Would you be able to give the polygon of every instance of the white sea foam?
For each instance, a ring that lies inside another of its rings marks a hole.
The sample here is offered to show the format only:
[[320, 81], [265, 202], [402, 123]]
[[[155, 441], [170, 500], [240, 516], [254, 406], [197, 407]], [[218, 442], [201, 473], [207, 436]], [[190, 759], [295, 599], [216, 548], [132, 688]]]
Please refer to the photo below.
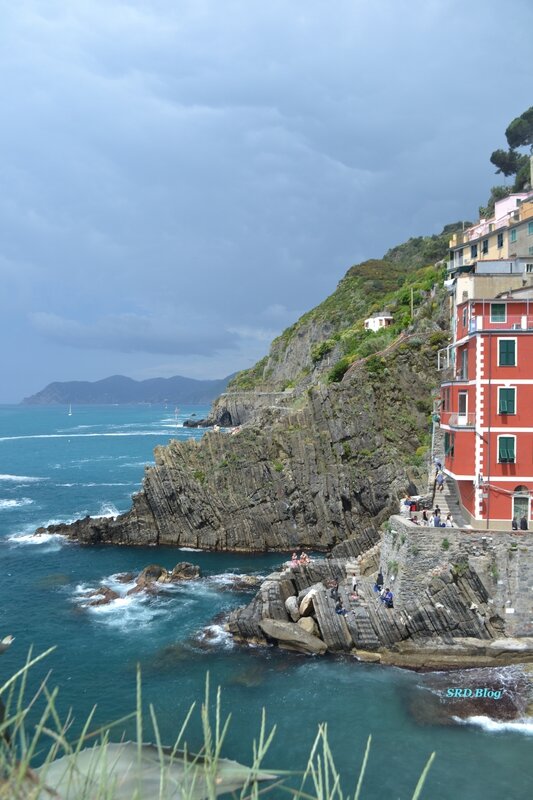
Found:
[[168, 616], [166, 610], [156, 607], [153, 603], [149, 603], [146, 598], [141, 595], [135, 595], [124, 597], [120, 597], [107, 604], [99, 606], [91, 606], [86, 609], [96, 620], [125, 633], [130, 633], [149, 626], [155, 619]]
[[25, 497], [18, 499], [0, 499], [0, 510], [7, 510], [25, 506], [32, 504], [34, 502], [32, 499]]
[[99, 513], [95, 515], [94, 514], [95, 518], [114, 518], [118, 516], [121, 512], [111, 503], [102, 503]]
[[89, 605], [98, 597], [86, 595], [90, 591], [94, 591], [95, 587], [82, 583], [78, 584], [74, 590], [74, 601], [82, 608], [86, 609], [90, 613], [94, 620], [125, 633], [129, 633], [147, 627], [156, 619], [168, 616], [168, 611], [154, 603], [154, 599], [148, 597], [144, 592], [128, 596], [127, 592], [135, 585], [134, 581], [125, 584], [118, 581], [118, 574], [105, 579], [100, 585], [111, 589], [121, 595], [107, 603], [97, 606]]
[[21, 533], [23, 532], [13, 534], [7, 537], [8, 541], [14, 544], [23, 545], [44, 545], [52, 543], [56, 545], [62, 545], [68, 541], [65, 537], [59, 534], [44, 533], [40, 534], [30, 533]]
[[180, 551], [189, 552], [202, 552], [202, 549], [200, 548], [186, 547], [182, 547], [178, 548]]
[[225, 630], [224, 626], [219, 624], [212, 624], [205, 627], [200, 633], [197, 638], [203, 644], [208, 644], [218, 648], [222, 647], [228, 649], [234, 647], [234, 641], [232, 636], [229, 632]]
[[473, 716], [463, 719], [457, 717], [453, 717], [454, 721], [463, 724], [468, 724], [475, 725], [490, 733], [505, 733], [512, 732], [519, 733], [533, 737], [533, 718], [530, 717], [511, 721], [498, 721], [486, 716], [478, 715], [480, 716]]
[[90, 482], [86, 483], [82, 482], [74, 483], [56, 483], [55, 486], [60, 487], [75, 487], [73, 486], [89, 488], [94, 487], [110, 487], [133, 486], [138, 484], [135, 482], [130, 481], [128, 482]]
[[172, 432], [165, 429], [152, 431], [141, 430], [125, 432], [125, 431], [89, 433], [66, 433], [44, 434], [22, 435], [14, 436], [0, 437], [0, 441], [26, 440], [45, 439], [59, 439], [107, 437], [153, 436], [168, 436]]
[[45, 477], [23, 476], [7, 474], [0, 474], [0, 481], [5, 481], [21, 483], [26, 483], [39, 482], [49, 480]]

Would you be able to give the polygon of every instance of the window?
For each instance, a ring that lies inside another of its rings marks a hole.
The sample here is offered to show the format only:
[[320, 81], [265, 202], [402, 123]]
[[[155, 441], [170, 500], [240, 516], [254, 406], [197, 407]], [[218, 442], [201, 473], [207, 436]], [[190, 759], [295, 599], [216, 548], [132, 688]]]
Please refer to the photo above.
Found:
[[528, 223], [528, 235], [533, 235], [533, 221]]
[[506, 338], [502, 338], [498, 340], [498, 366], [516, 366], [516, 339]]
[[509, 239], [510, 243], [515, 243], [517, 240], [517, 231], [516, 229], [512, 229], [510, 232], [510, 236]]
[[502, 303], [492, 303], [490, 309], [490, 320], [492, 323], [501, 322], [506, 322], [506, 304]]
[[472, 245], [471, 246], [471, 257], [472, 259], [477, 258], [478, 252], [478, 245], [476, 244]]
[[463, 327], [466, 327], [467, 321], [467, 312], [468, 310], [466, 306], [463, 308], [462, 315], [462, 323]]
[[498, 436], [498, 463], [515, 463], [516, 458], [515, 447], [515, 436]]
[[499, 387], [498, 392], [498, 414], [516, 414], [516, 388], [509, 388]]
[[528, 253], [529, 255], [533, 255], [533, 246], [530, 246], [528, 249]]
[[527, 263], [526, 266], [526, 273], [533, 273], [533, 263]]
[[454, 457], [454, 446], [455, 434], [449, 432], [445, 432], [444, 437], [444, 452], [445, 456], [452, 458]]
[[502, 233], [498, 233], [497, 236], [497, 244], [498, 248], [502, 248], [504, 243], [504, 234]]
[[460, 380], [468, 380], [468, 351], [466, 347], [461, 351], [460, 358], [460, 367], [459, 376], [458, 376]]
[[488, 239], [484, 239], [482, 243], [482, 254], [487, 254], [489, 249], [489, 241]]
[[459, 416], [465, 416], [467, 413], [467, 392], [458, 392], [458, 412]]

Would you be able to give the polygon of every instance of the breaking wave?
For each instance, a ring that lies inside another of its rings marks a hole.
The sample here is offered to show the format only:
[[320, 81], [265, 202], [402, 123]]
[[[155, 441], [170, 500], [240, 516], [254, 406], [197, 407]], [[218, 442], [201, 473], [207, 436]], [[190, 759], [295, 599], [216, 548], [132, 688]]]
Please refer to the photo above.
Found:
[[0, 499], [0, 510], [4, 510], [17, 508], [29, 505], [35, 502], [29, 498], [25, 497], [18, 499]]
[[26, 440], [45, 439], [59, 439], [107, 437], [120, 437], [143, 436], [167, 436], [172, 434], [172, 430], [162, 429], [158, 430], [141, 430], [126, 432], [125, 431], [119, 432], [77, 433], [34, 434], [0, 437], [0, 441]]
[[492, 733], [507, 733], [511, 732], [525, 734], [523, 735], [533, 736], [533, 717], [510, 721], [498, 721], [486, 716], [473, 716], [463, 719], [457, 717], [453, 717], [454, 721], [460, 724], [466, 724], [475, 725], [482, 728], [484, 731]]
[[45, 477], [23, 476], [7, 474], [0, 474], [0, 481], [5, 481], [21, 483], [26, 483], [39, 482], [49, 480]]

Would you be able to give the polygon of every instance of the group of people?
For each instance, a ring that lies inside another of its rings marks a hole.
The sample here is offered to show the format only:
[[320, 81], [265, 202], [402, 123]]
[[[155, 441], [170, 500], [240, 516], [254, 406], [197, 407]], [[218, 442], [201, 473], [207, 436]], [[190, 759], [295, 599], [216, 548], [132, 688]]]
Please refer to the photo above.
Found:
[[298, 556], [297, 552], [293, 552], [291, 559], [291, 567], [304, 566], [310, 564], [310, 558], [303, 550], [301, 554], [302, 555]]
[[424, 509], [422, 513], [420, 520], [416, 514], [410, 519], [414, 524], [435, 527], [446, 527], [451, 528], [456, 527], [452, 514], [448, 513], [445, 519], [442, 518], [441, 511], [438, 505], [437, 505], [432, 513]]
[[382, 568], [380, 567], [376, 580], [374, 587], [374, 591], [379, 594], [379, 599], [386, 607], [391, 609], [394, 608], [393, 599], [393, 593], [389, 587], [384, 587], [384, 580], [382, 570]]
[[516, 517], [513, 517], [512, 522], [512, 530], [519, 530], [528, 531], [528, 523], [527, 518], [524, 514], [518, 523]]

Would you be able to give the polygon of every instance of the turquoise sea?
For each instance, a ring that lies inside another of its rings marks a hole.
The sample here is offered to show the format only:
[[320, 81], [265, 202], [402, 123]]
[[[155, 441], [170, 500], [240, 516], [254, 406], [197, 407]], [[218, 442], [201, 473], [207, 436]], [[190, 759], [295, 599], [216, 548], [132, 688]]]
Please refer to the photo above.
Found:
[[[56, 537], [32, 538], [35, 527], [87, 515], [115, 514], [129, 508], [131, 495], [140, 487], [145, 465], [151, 463], [153, 447], [175, 438], [200, 437], [202, 432], [182, 428], [179, 422], [188, 416], [206, 414], [207, 407], [181, 407], [177, 420], [173, 408], [149, 406], [74, 407], [71, 417], [63, 407], [0, 406], [0, 636], [14, 634], [14, 645], [0, 659], [0, 680], [22, 665], [31, 645], [37, 653], [55, 644], [56, 650], [35, 671], [34, 682], [51, 669], [51, 683], [60, 687], [59, 704], [63, 714], [72, 706], [78, 725], [97, 703], [96, 724], [119, 718], [134, 708], [136, 664], [141, 664], [145, 702], [155, 705], [163, 742], [172, 742], [191, 703], [202, 699], [207, 670], [213, 686], [221, 685], [223, 710], [233, 716], [223, 755], [249, 761], [252, 736], [258, 731], [261, 708], [266, 707], [268, 722], [278, 727], [266, 764], [273, 769], [302, 769], [319, 723], [326, 722], [337, 763], [351, 791], [369, 733], [374, 738], [362, 796], [389, 800], [410, 797], [420, 771], [432, 750], [438, 752], [423, 795], [434, 800], [525, 800], [533, 795], [533, 726], [527, 723], [493, 724], [487, 718], [466, 724], [446, 724], [417, 715], [427, 691], [423, 676], [392, 668], [359, 664], [347, 657], [317, 659], [232, 645], [217, 617], [251, 597], [231, 590], [232, 576], [239, 573], [265, 575], [284, 559], [281, 554], [216, 554], [169, 549], [83, 548]], [[120, 599], [105, 607], [85, 608], [80, 593], [103, 582], [117, 587], [116, 573], [136, 571], [155, 561], [169, 568], [182, 559], [200, 564], [203, 578], [152, 598], [139, 596]], [[200, 741], [198, 722], [194, 722], [189, 739], [192, 748]]]

